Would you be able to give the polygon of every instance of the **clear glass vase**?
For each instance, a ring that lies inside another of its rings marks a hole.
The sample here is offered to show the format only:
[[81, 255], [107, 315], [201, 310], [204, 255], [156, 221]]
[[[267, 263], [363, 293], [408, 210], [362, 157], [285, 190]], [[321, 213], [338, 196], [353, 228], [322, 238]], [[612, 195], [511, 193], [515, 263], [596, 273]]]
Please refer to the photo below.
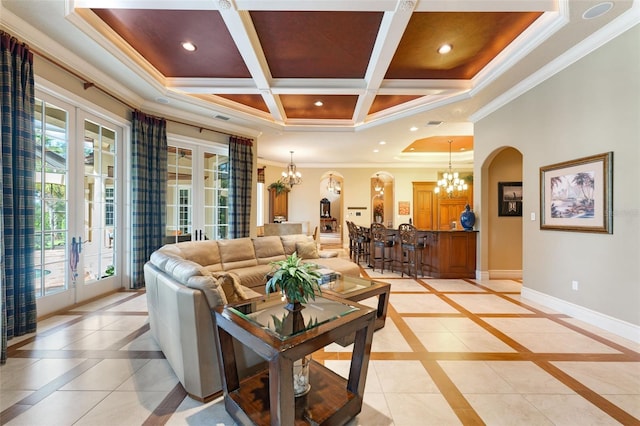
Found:
[[309, 379], [309, 369], [312, 358], [310, 354], [302, 358], [294, 361], [293, 368], [293, 378], [294, 396], [297, 397], [302, 396], [308, 393], [311, 387]]

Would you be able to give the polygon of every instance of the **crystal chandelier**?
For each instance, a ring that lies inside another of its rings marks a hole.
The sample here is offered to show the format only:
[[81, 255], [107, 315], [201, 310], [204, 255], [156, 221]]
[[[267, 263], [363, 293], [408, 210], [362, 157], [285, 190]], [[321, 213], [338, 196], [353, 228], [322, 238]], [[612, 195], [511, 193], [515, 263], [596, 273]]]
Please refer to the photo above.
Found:
[[375, 183], [374, 190], [382, 195], [384, 194], [384, 184], [379, 178], [379, 174], [376, 174], [376, 179]]
[[282, 181], [291, 188], [295, 185], [301, 183], [302, 179], [301, 173], [296, 170], [296, 166], [293, 162], [293, 155], [294, 151], [290, 151], [291, 155], [291, 161], [287, 167], [287, 170], [282, 172]]
[[330, 174], [327, 186], [327, 190], [332, 193], [338, 193], [341, 191], [341, 187], [339, 182], [332, 177], [332, 174]]
[[449, 146], [449, 162], [448, 171], [443, 173], [443, 179], [439, 180], [434, 191], [436, 194], [447, 195], [448, 197], [457, 196], [468, 189], [468, 185], [464, 181], [464, 179], [459, 179], [459, 172], [452, 172], [451, 157], [451, 148], [452, 140], [448, 140]]

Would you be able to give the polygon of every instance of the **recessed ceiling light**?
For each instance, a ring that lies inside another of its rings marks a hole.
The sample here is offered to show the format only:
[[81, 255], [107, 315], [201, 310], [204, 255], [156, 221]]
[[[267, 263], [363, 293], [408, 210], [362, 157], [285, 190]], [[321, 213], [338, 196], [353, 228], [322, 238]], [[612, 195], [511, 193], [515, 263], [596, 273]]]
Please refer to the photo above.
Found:
[[413, 132], [418, 130], [418, 127], [414, 126], [409, 129], [409, 130]]
[[195, 51], [197, 49], [196, 45], [190, 42], [186, 41], [187, 42], [182, 42], [182, 45], [183, 49], [184, 49], [191, 52]]
[[323, 106], [323, 102], [319, 100], [315, 102], [314, 105], [319, 107], [322, 106]]
[[586, 20], [593, 19], [602, 16], [614, 7], [612, 2], [602, 2], [590, 8], [583, 13], [582, 17]]
[[414, 151], [415, 149], [416, 148], [412, 147], [408, 149], [411, 151]]
[[379, 144], [381, 145], [385, 145], [386, 143], [386, 141], [380, 141]]
[[376, 153], [380, 151], [378, 149], [374, 149], [373, 152]]
[[438, 48], [438, 53], [442, 54], [446, 54], [449, 53], [452, 49], [452, 45], [448, 44], [444, 44]]

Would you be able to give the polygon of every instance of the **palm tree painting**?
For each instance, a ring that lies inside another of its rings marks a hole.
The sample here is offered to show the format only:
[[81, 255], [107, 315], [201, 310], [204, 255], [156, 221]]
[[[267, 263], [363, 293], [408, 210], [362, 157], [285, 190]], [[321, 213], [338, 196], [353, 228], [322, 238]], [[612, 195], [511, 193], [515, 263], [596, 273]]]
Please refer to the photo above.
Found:
[[577, 173], [552, 177], [550, 180], [551, 192], [551, 218], [594, 218], [594, 203], [595, 175], [595, 171], [588, 171]]

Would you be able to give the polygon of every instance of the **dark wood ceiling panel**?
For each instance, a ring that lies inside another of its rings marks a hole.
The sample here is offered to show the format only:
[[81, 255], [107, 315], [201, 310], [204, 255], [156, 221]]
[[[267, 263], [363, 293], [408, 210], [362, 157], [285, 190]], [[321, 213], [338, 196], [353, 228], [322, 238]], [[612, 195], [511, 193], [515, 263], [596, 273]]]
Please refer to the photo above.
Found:
[[[280, 95], [280, 99], [288, 119], [352, 119], [358, 96], [356, 95]], [[323, 101], [323, 106], [315, 106], [314, 103], [319, 100]]]
[[[91, 9], [95, 13], [161, 73], [166, 77], [242, 78], [251, 78], [250, 74], [218, 11], [200, 10], [148, 10], [126, 9]], [[194, 52], [185, 51], [180, 44], [184, 41], [190, 41], [198, 47]]]
[[378, 12], [332, 12], [252, 11], [251, 16], [271, 72], [273, 78], [363, 78], [365, 74], [383, 14]]
[[375, 98], [369, 111], [369, 114], [373, 114], [380, 111], [402, 104], [421, 97], [421, 95], [377, 95]]
[[249, 107], [266, 112], [269, 112], [269, 110], [261, 95], [247, 94], [218, 94], [218, 96]]
[[[463, 13], [453, 12], [424, 12], [413, 14], [387, 72], [386, 79], [471, 79], [501, 51], [538, 18], [542, 14], [537, 12], [524, 13], [506, 12], [467, 12]], [[438, 48], [446, 42], [454, 47], [450, 53], [442, 55], [437, 52]]]

